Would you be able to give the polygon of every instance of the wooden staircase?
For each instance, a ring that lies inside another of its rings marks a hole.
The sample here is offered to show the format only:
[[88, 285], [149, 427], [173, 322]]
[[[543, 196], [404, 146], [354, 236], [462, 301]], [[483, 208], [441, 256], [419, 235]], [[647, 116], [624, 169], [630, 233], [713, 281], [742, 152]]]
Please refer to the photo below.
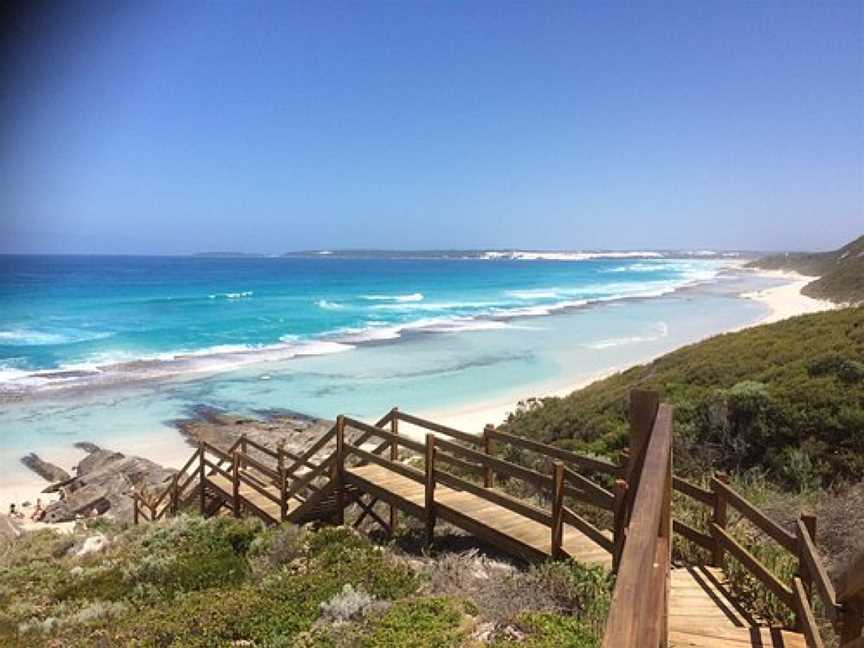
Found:
[[[203, 514], [255, 515], [267, 523], [345, 522], [346, 508], [359, 508], [355, 527], [368, 517], [392, 534], [400, 513], [423, 521], [430, 544], [440, 519], [507, 553], [528, 561], [567, 558], [612, 569], [617, 575], [603, 648], [637, 648], [663, 646], [702, 648], [780, 647], [823, 648], [811, 607], [812, 595], [818, 595], [829, 618], [834, 621], [842, 637], [841, 648], [864, 648], [861, 625], [864, 614], [864, 554], [837, 591], [828, 579], [814, 544], [815, 520], [803, 515], [795, 535], [782, 528], [731, 488], [721, 474], [711, 480], [710, 491], [672, 475], [672, 410], [649, 391], [631, 394], [631, 445], [621, 465], [581, 455], [485, 427], [482, 435], [469, 434], [394, 409], [373, 425], [344, 416], [303, 455], [263, 446], [243, 436], [225, 451], [203, 441], [163, 492], [153, 497], [135, 494], [134, 520], [157, 520], [194, 505]], [[747, 613], [732, 595], [722, 567], [728, 559], [735, 559], [796, 614], [796, 629], [770, 628]], [[759, 531], [800, 559], [799, 575], [790, 583], [781, 582], [728, 532], [727, 509], [733, 508]], [[702, 531], [672, 518], [671, 502], [673, 490], [709, 508], [711, 523]], [[706, 550], [712, 558], [707, 565], [673, 566], [672, 540], [675, 535]], [[534, 468], [502, 459], [505, 450], [531, 455]], [[591, 508], [605, 514], [610, 528], [599, 528], [582, 515]], [[535, 493], [532, 502], [512, 496], [514, 483]], [[390, 515], [381, 517], [381, 504]]]

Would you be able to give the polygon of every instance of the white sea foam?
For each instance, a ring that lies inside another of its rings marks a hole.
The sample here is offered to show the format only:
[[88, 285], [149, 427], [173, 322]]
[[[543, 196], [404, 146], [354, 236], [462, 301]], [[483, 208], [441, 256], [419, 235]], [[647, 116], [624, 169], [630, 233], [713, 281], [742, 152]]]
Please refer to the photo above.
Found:
[[211, 299], [223, 299], [234, 300], [248, 298], [254, 296], [254, 291], [244, 291], [242, 292], [236, 292], [222, 293], [210, 294], [209, 297]]
[[514, 298], [522, 300], [549, 299], [553, 299], [559, 296], [559, 293], [553, 289], [530, 289], [528, 290], [519, 290], [509, 291], [505, 294]]
[[63, 332], [49, 332], [23, 328], [0, 331], [0, 345], [19, 346], [42, 346], [67, 344], [99, 340], [111, 337], [114, 333], [108, 332], [96, 332], [76, 330], [71, 330]]
[[411, 302], [419, 302], [424, 300], [424, 294], [417, 292], [410, 294], [384, 295], [380, 294], [364, 295], [362, 299], [373, 301], [389, 301], [402, 303]]
[[642, 258], [664, 258], [663, 254], [653, 251], [636, 251], [618, 252], [612, 251], [604, 252], [600, 251], [592, 252], [568, 252], [546, 251], [524, 251], [515, 250], [511, 251], [488, 251], [483, 254], [482, 258], [493, 260], [497, 259], [528, 260], [582, 261], [595, 259]]
[[317, 302], [317, 307], [327, 310], [340, 310], [344, 308], [341, 304], [322, 299]]
[[656, 341], [667, 337], [669, 332], [668, 325], [664, 322], [657, 322], [652, 333], [640, 336], [628, 336], [604, 339], [586, 344], [585, 346], [589, 348], [598, 350], [627, 345]]

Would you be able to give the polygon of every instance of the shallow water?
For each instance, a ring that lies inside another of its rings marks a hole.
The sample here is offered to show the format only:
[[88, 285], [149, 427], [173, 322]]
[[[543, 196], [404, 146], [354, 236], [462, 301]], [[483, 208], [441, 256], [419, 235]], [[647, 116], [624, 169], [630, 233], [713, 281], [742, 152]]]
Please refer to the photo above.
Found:
[[655, 297], [606, 301], [545, 316], [508, 318], [507, 326], [448, 332], [419, 329], [404, 333], [398, 339], [362, 344], [347, 352], [258, 362], [207, 374], [186, 374], [122, 385], [91, 385], [56, 394], [7, 403], [0, 415], [0, 484], [22, 474], [18, 458], [32, 449], [50, 458], [77, 441], [85, 440], [118, 450], [156, 456], [175, 455], [180, 464], [188, 453], [171, 421], [188, 416], [193, 407], [201, 404], [242, 413], [278, 408], [331, 418], [340, 413], [373, 419], [396, 405], [407, 411], [445, 410], [492, 399], [515, 400], [560, 388], [612, 368], [621, 369], [709, 335], [754, 323], [768, 313], [765, 305], [739, 297], [740, 293], [778, 285], [779, 281], [724, 271], [709, 283]]

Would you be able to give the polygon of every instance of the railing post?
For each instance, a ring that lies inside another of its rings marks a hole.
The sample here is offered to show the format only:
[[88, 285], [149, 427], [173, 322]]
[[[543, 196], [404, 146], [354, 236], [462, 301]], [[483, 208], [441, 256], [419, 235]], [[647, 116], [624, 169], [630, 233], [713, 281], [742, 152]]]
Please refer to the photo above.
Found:
[[[727, 523], [727, 498], [724, 491], [716, 486], [713, 481], [711, 485], [715, 500], [713, 514], [713, 523], [725, 530]], [[723, 567], [724, 551], [723, 546], [719, 538], [715, 538], [711, 564], [716, 567]], [[719, 472], [715, 474], [715, 479], [724, 484], [729, 483], [729, 477], [725, 473]]]
[[[391, 536], [395, 533], [398, 520], [398, 509], [391, 504], [389, 507], [389, 527]], [[391, 433], [397, 437], [399, 433], [399, 409], [395, 406], [391, 411]], [[390, 449], [390, 461], [398, 461], [398, 443], [395, 439], [391, 444]]]
[[[492, 424], [488, 424], [484, 427], [483, 436], [483, 441], [484, 453], [488, 456], [493, 456], [495, 447], [494, 444], [494, 439], [490, 433], [494, 431], [494, 427]], [[484, 466], [484, 488], [493, 488], [494, 484], [494, 473], [492, 467], [488, 466]]]
[[176, 515], [178, 511], [179, 505], [179, 501], [178, 484], [179, 480], [175, 477], [172, 483], [171, 489], [170, 500], [170, 511], [171, 515]]
[[560, 462], [554, 462], [552, 507], [551, 550], [552, 559], [560, 559], [562, 555], [563, 525], [564, 472], [564, 465]]
[[240, 440], [240, 449], [245, 455], [248, 451], [246, 440], [246, 435], [245, 433], [241, 435]]
[[199, 444], [199, 488], [200, 492], [199, 495], [200, 511], [201, 515], [204, 515], [206, 504], [206, 479], [204, 459], [204, 450], [205, 446], [202, 440]]
[[239, 475], [240, 467], [240, 453], [235, 450], [232, 457], [232, 489], [234, 517], [240, 518], [240, 495], [239, 491], [240, 481]]
[[[807, 566], [803, 555], [804, 549], [804, 542], [800, 530], [797, 537], [798, 549], [798, 575], [804, 588], [808, 603], [812, 605], [812, 587], [813, 579]], [[801, 513], [800, 518], [814, 544], [816, 541], [816, 516], [811, 514]], [[804, 621], [800, 612], [796, 614], [796, 627], [800, 630], [803, 626]]]
[[434, 537], [434, 529], [436, 521], [434, 497], [435, 483], [435, 457], [436, 453], [435, 442], [435, 436], [428, 432], [426, 436], [425, 457], [425, 508], [426, 524], [425, 528], [426, 542], [427, 546], [432, 544]]
[[627, 454], [627, 462], [624, 472], [624, 477], [628, 484], [627, 495], [628, 503], [625, 509], [627, 516], [625, 525], [629, 523], [629, 518], [633, 500], [638, 489], [638, 476], [650, 438], [660, 401], [659, 393], [655, 391], [633, 390], [630, 395], [629, 414], [631, 436], [629, 452]]
[[345, 495], [344, 490], [344, 442], [345, 420], [343, 415], [338, 415], [336, 425], [336, 453], [334, 469], [335, 494], [336, 498], [336, 522], [339, 526], [344, 524]]
[[279, 468], [280, 480], [280, 521], [284, 522], [287, 517], [287, 471], [281, 464]]
[[138, 496], [137, 492], [133, 492], [132, 499], [133, 497], [133, 522], [136, 526], [139, 522], [139, 511]]
[[612, 562], [612, 568], [613, 572], [617, 573], [626, 538], [626, 520], [628, 516], [626, 509], [627, 495], [627, 482], [622, 479], [616, 479], [613, 487], [614, 501], [613, 543]]

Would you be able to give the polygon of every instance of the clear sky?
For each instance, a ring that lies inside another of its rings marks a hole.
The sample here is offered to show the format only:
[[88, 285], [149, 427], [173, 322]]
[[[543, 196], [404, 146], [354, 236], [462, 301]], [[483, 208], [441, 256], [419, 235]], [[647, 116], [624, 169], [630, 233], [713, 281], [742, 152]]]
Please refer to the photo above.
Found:
[[106, 2], [21, 3], [6, 16], [0, 57], [0, 252], [182, 253], [211, 250], [276, 252], [318, 248], [673, 248], [828, 249], [864, 232], [864, 19], [861, 2], [609, 2], [390, 1], [338, 2], [188, 1]]

